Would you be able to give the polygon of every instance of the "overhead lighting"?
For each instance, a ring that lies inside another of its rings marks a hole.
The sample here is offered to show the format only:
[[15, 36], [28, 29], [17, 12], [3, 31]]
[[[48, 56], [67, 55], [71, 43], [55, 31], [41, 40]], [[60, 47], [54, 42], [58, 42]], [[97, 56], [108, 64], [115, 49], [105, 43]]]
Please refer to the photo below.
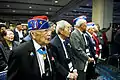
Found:
[[31, 10], [30, 13], [33, 13]]
[[50, 14], [47, 12], [45, 12], [45, 14]]
[[16, 12], [14, 9], [12, 12]]
[[29, 6], [30, 10], [32, 7], [33, 6]]
[[5, 5], [8, 7], [10, 7], [10, 5]]
[[52, 8], [49, 8], [49, 10], [52, 10]]
[[55, 0], [56, 5], [58, 2], [58, 0]]
[[86, 4], [86, 6], [89, 6], [89, 4]]

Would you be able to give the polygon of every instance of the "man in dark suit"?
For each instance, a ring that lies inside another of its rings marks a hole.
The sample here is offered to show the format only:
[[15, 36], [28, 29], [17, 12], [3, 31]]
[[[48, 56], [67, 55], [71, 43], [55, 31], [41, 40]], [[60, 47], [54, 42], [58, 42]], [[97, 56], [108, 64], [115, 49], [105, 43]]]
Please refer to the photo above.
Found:
[[93, 62], [94, 60], [95, 59], [91, 58], [87, 55], [87, 50], [88, 52], [86, 45], [87, 45], [87, 41], [85, 37], [84, 33], [86, 30], [86, 21], [83, 17], [83, 19], [78, 17], [78, 19], [77, 17], [74, 21], [75, 26], [74, 24], [75, 28], [75, 29], [71, 34], [70, 39], [71, 45], [74, 51], [74, 55], [75, 54], [77, 58], [76, 59], [76, 67], [78, 71], [78, 80], [86, 80], [86, 72], [88, 64], [88, 62]]
[[24, 31], [23, 33], [22, 29], [23, 31], [21, 23], [17, 23], [17, 25], [13, 32], [14, 32], [14, 41], [22, 42], [22, 40], [24, 37]]
[[[68, 43], [68, 39], [66, 42], [66, 40], [70, 35], [71, 30], [71, 26], [67, 21], [63, 20], [57, 22], [56, 31], [57, 35], [51, 40], [51, 44], [53, 48], [53, 50], [51, 50], [55, 53], [52, 55], [54, 55], [56, 62], [57, 60], [56, 69], [56, 80], [65, 80], [69, 79], [76, 80], [77, 78], [77, 71], [74, 67], [73, 57], [70, 44]], [[66, 44], [67, 43], [69, 44]]]
[[50, 30], [49, 25], [47, 21], [43, 19], [41, 19], [40, 17], [36, 19], [32, 19], [28, 20], [28, 29], [30, 30], [31, 40], [28, 41], [21, 44], [15, 49], [11, 51], [11, 53], [8, 63], [8, 69], [7, 76], [7, 80], [54, 80], [52, 74], [53, 71], [54, 57], [52, 57], [51, 52], [46, 45], [49, 44], [50, 40], [51, 32], [51, 28]]

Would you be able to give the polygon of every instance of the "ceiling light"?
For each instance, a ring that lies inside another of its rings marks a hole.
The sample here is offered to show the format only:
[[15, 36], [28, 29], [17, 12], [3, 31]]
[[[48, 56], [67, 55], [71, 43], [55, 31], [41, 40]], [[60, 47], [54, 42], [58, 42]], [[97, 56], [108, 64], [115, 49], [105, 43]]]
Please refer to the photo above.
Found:
[[86, 6], [89, 6], [89, 4], [86, 4]]
[[29, 6], [30, 9], [33, 7]]
[[31, 10], [30, 13], [33, 13]]
[[45, 12], [45, 14], [50, 14], [47, 12]]
[[10, 7], [10, 5], [7, 5], [7, 7]]
[[50, 11], [52, 8], [49, 8]]
[[14, 9], [12, 12], [16, 12]]
[[58, 2], [58, 0], [55, 0], [56, 5]]

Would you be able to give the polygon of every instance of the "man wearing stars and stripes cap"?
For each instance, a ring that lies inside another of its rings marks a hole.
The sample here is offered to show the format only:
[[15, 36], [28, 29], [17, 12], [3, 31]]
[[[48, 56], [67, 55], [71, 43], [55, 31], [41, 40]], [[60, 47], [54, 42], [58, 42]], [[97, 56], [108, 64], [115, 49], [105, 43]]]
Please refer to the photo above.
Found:
[[50, 43], [51, 33], [52, 32], [50, 28], [49, 24], [47, 20], [47, 16], [37, 16], [30, 19], [28, 21], [28, 29], [30, 32], [31, 40], [25, 42], [21, 44], [17, 48], [12, 51], [8, 62], [8, 67], [7, 80], [54, 80], [53, 77], [53, 71], [54, 57], [52, 55], [50, 49], [46, 46]]
[[[28, 20], [28, 31], [40, 29], [47, 29], [48, 28], [49, 30], [50, 26], [48, 22], [48, 17], [46, 16], [34, 16], [33, 18]], [[31, 40], [31, 37], [29, 33], [23, 40], [22, 42], [25, 42]]]
[[87, 17], [83, 15], [81, 16], [80, 16], [74, 19], [73, 22], [75, 25], [77, 21], [80, 20], [87, 20]]
[[86, 80], [86, 71], [88, 66], [88, 62], [94, 62], [94, 59], [89, 57], [87, 54], [88, 51], [86, 47], [87, 47], [88, 44], [86, 39], [85, 34], [87, 26], [87, 23], [86, 18], [82, 17], [78, 17], [74, 19], [74, 25], [75, 29], [71, 34], [70, 39], [71, 45], [75, 53], [77, 61], [76, 59], [76, 68], [78, 71], [78, 80]]

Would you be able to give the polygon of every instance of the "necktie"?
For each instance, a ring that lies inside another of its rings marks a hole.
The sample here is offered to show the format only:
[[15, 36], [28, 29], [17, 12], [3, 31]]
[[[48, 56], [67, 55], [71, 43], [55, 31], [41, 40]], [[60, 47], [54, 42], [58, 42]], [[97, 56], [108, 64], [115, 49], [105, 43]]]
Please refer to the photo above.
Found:
[[66, 47], [69, 42], [69, 39], [67, 39], [63, 42], [65, 46]]

